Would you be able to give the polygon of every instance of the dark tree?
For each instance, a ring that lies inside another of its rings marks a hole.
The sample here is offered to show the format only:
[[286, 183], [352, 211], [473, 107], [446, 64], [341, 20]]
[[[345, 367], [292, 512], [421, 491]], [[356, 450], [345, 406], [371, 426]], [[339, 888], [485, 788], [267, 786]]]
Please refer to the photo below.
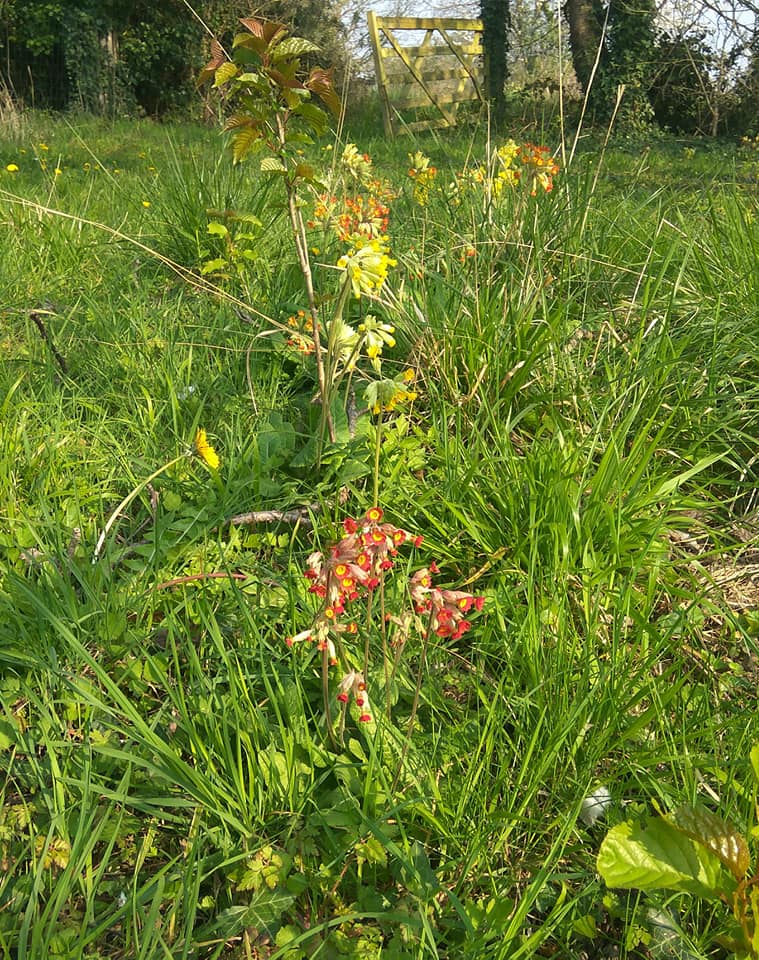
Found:
[[503, 122], [505, 114], [505, 85], [508, 75], [508, 56], [510, 17], [510, 9], [509, 0], [480, 0], [480, 12], [483, 25], [483, 43], [485, 74], [485, 85], [488, 98], [492, 104], [494, 121], [497, 127]]
[[573, 64], [576, 76], [584, 92], [588, 90], [596, 60], [605, 51], [602, 45], [603, 13], [597, 0], [566, 0], [564, 11], [569, 27], [570, 44]]

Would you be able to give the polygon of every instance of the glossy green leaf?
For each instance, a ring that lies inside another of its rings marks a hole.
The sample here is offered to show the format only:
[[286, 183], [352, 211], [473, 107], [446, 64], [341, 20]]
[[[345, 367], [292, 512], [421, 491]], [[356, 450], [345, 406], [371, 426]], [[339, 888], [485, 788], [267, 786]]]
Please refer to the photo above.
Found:
[[224, 85], [237, 76], [239, 69], [235, 63], [227, 61], [216, 70], [213, 87], [218, 88]]
[[272, 54], [272, 60], [276, 62], [289, 57], [299, 57], [308, 53], [317, 52], [319, 49], [318, 45], [305, 38], [299, 37], [289, 37], [278, 44]]
[[746, 840], [733, 826], [714, 813], [706, 809], [687, 805], [679, 808], [667, 818], [678, 830], [710, 851], [726, 866], [737, 880], [741, 880], [747, 873], [750, 863], [750, 856]]
[[733, 886], [732, 879], [725, 873], [719, 860], [716, 856], [690, 839], [663, 818], [656, 818], [645, 827], [634, 823], [623, 823], [609, 831], [601, 845], [597, 861], [597, 869], [609, 887], [616, 888], [649, 890], [664, 889], [690, 892], [711, 900], [718, 900], [721, 894]]

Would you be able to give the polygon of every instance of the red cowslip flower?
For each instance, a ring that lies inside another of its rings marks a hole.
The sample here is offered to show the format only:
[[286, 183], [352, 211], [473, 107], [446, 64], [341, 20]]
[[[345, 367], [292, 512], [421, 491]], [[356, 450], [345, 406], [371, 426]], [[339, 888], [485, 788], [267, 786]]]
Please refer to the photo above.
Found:
[[430, 569], [423, 569], [414, 574], [411, 580], [411, 593], [415, 611], [419, 615], [429, 615], [429, 628], [439, 637], [458, 639], [471, 628], [471, 622], [463, 617], [473, 608], [478, 611], [482, 610], [484, 603], [484, 597], [471, 595], [462, 591], [444, 590], [433, 587]]

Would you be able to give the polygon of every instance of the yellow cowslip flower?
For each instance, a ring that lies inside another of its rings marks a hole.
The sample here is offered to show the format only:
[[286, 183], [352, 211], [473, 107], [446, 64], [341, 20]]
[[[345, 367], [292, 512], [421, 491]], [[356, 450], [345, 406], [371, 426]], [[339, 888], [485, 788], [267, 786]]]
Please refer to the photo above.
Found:
[[389, 256], [386, 236], [371, 239], [357, 234], [351, 239], [355, 247], [337, 261], [337, 267], [348, 272], [354, 297], [359, 298], [362, 293], [369, 294], [379, 289], [384, 282], [391, 266], [396, 266], [397, 262]]
[[218, 470], [220, 465], [220, 460], [218, 455], [214, 448], [208, 441], [205, 429], [199, 428], [196, 433], [194, 443], [195, 454], [212, 470]]
[[46, 152], [49, 150], [49, 146], [43, 142], [39, 142], [39, 149], [42, 151]]
[[379, 373], [381, 366], [380, 356], [385, 345], [391, 348], [395, 346], [396, 342], [393, 335], [395, 331], [393, 325], [380, 322], [373, 315], [368, 314], [360, 325], [359, 330], [364, 336], [364, 345], [366, 354], [375, 370]]
[[366, 184], [372, 175], [372, 161], [368, 154], [360, 154], [355, 144], [349, 142], [344, 149], [341, 158], [341, 163], [344, 170], [361, 183]]
[[147, 200], [143, 200], [141, 205], [145, 208], [149, 208], [151, 206], [151, 202]]
[[364, 394], [366, 400], [372, 413], [378, 415], [384, 412], [392, 412], [399, 403], [411, 402], [417, 398], [417, 392], [408, 388], [415, 375], [413, 370], [407, 370], [392, 379], [385, 379], [368, 384]]
[[54, 174], [56, 177], [61, 175], [63, 172], [62, 168], [56, 167], [54, 170]]
[[20, 171], [19, 170], [19, 166], [14, 163], [9, 163], [6, 167], [7, 171], [12, 173]]

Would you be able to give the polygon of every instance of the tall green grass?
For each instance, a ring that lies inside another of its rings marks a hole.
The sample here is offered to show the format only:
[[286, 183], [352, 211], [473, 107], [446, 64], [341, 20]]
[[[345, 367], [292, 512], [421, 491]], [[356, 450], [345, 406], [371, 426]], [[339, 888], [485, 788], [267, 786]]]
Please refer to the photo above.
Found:
[[[391, 241], [400, 263], [393, 281], [398, 362], [419, 368], [417, 405], [387, 425], [380, 459], [382, 504], [393, 521], [424, 536], [423, 559], [439, 562], [442, 581], [486, 594], [486, 609], [464, 642], [408, 643], [393, 694], [393, 723], [350, 727], [342, 753], [327, 748], [318, 661], [283, 641], [305, 625], [313, 607], [301, 574], [310, 551], [331, 541], [343, 516], [369, 506], [367, 437], [360, 430], [317, 475], [304, 453], [315, 425], [312, 376], [263, 336], [303, 302], [272, 187], [221, 159], [215, 131], [30, 118], [28, 139], [0, 143], [0, 270], [2, 277], [0, 619], [0, 796], [0, 957], [527, 957], [545, 954], [644, 956], [655, 940], [649, 904], [602, 891], [593, 866], [604, 827], [626, 814], [700, 799], [744, 824], [749, 815], [748, 749], [756, 737], [756, 621], [713, 587], [709, 567], [717, 557], [741, 579], [751, 550], [734, 532], [755, 506], [757, 414], [756, 195], [737, 178], [705, 201], [687, 163], [665, 143], [635, 164], [619, 149], [580, 155], [549, 195], [483, 206], [481, 196], [453, 205], [443, 189], [420, 209], [402, 179], [409, 143], [377, 146], [377, 165], [396, 172]], [[170, 266], [201, 270], [209, 220], [218, 207], [253, 213], [261, 220], [260, 261], [247, 273], [195, 286]], [[142, 489], [116, 520], [98, 562], [91, 562], [97, 537], [119, 502], [162, 465], [188, 450], [197, 427], [207, 428], [223, 459], [220, 485], [188, 457]], [[702, 957], [720, 922], [681, 899], [665, 906], [679, 926], [678, 955]], [[449, 183], [469, 153], [484, 155], [484, 134], [420, 141]], [[229, 524], [237, 513], [317, 503], [309, 526]], [[612, 798], [603, 820], [590, 827], [580, 817], [583, 799], [601, 784]], [[699, 178], [720, 175], [721, 155], [698, 156]], [[416, 673], [425, 666], [420, 704], [413, 707]], [[42, 308], [47, 341], [28, 313]]]

